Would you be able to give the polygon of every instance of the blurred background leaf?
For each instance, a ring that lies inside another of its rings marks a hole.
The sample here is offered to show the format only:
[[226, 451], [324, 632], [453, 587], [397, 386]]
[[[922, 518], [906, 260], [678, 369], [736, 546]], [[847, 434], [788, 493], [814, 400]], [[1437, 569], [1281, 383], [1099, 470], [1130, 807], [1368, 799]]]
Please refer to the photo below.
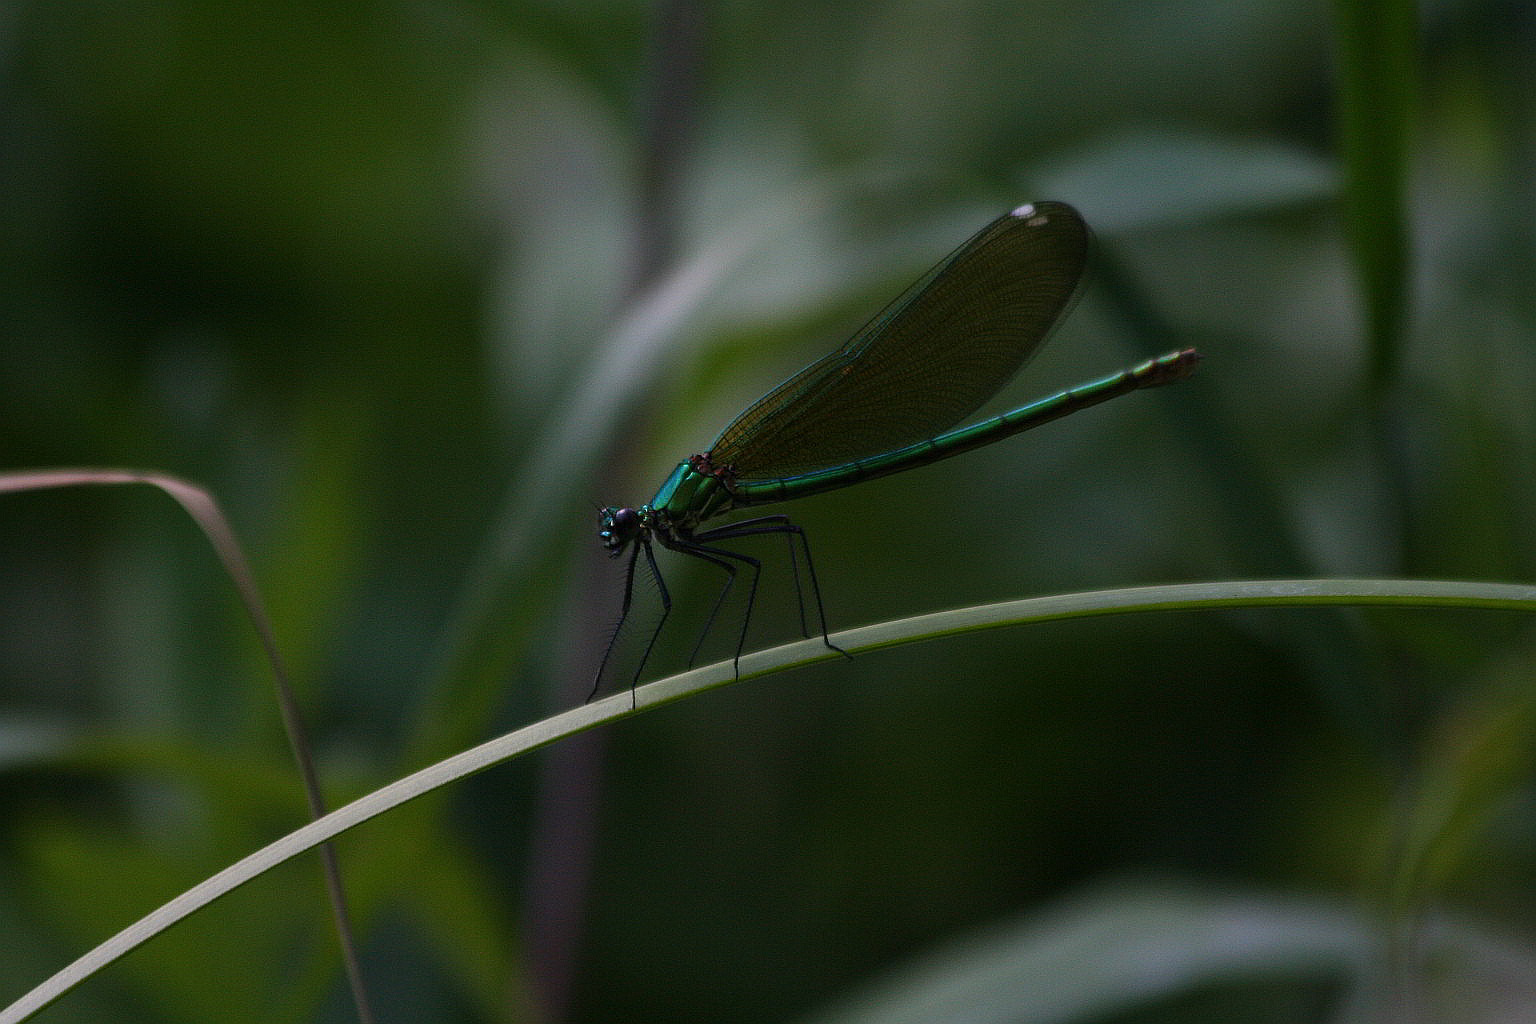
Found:
[[[1533, 247], [1532, 14], [1492, 0], [1373, 4], [1370, 19], [1294, 3], [554, 3], [69, 0], [10, 6], [0, 26], [0, 468], [121, 464], [170, 472], [209, 486], [241, 532], [297, 678], [333, 802], [585, 695], [622, 582], [595, 542], [594, 504], [639, 501], [746, 402], [833, 345], [976, 227], [1027, 198], [1072, 201], [1097, 229], [1101, 256], [1084, 302], [1003, 403], [1016, 403], [1182, 344], [1207, 355], [1198, 377], [957, 460], [789, 507], [813, 538], [832, 628], [990, 600], [1146, 582], [1369, 573], [1529, 581], [1536, 574]], [[902, 649], [729, 688], [500, 769], [346, 837], [340, 845], [381, 1020], [765, 1021], [808, 1018], [966, 936], [1018, 920], [1030, 935], [1088, 892], [1112, 960], [1167, 942], [1169, 984], [1115, 1001], [1116, 983], [1020, 972], [986, 997], [1043, 1020], [1047, 985], [1080, 986], [1075, 1019], [1125, 1022], [1348, 1019], [1384, 1008], [1487, 1021], [1529, 986], [1532, 882], [1531, 626], [1502, 612], [1235, 611], [1078, 622]], [[201, 536], [152, 497], [98, 492], [17, 495], [0, 504], [0, 939], [0, 985], [17, 995], [81, 949], [304, 818], [255, 638]], [[317, 871], [298, 865], [145, 948], [38, 1019], [350, 1019]], [[1350, 974], [1274, 970], [1273, 950], [1233, 951], [1218, 994], [1186, 959], [1203, 917], [1246, 913], [1251, 892], [1277, 892], [1351, 921]], [[668, 563], [679, 608], [652, 671], [681, 666], [717, 581]], [[1446, 913], [1482, 936], [1499, 970], [1445, 971], [1430, 937]], [[796, 634], [787, 574], [771, 562], [752, 644]], [[1102, 880], [1173, 878], [1165, 898]]]

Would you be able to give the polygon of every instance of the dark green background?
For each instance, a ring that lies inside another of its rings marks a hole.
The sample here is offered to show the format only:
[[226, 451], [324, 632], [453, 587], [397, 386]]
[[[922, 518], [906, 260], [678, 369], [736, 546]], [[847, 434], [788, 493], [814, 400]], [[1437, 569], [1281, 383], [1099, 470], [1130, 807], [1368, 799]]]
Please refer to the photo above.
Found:
[[[1522, 3], [1432, 2], [1396, 64], [1381, 2], [1354, 49], [1325, 3], [980, 2], [675, 4], [61, 0], [11, 5], [0, 18], [0, 470], [76, 465], [157, 468], [207, 485], [243, 539], [296, 679], [333, 803], [582, 698], [617, 605], [622, 567], [601, 557], [594, 505], [639, 501], [750, 399], [831, 346], [972, 230], [1027, 198], [1071, 201], [1098, 230], [1101, 259], [1074, 317], [1002, 402], [1014, 404], [1185, 344], [1207, 356], [1198, 376], [947, 463], [787, 507], [813, 538], [832, 628], [1020, 596], [1187, 580], [1377, 575], [1530, 581], [1536, 559], [1530, 56], [1536, 23]], [[1518, 616], [1474, 612], [1269, 610], [1067, 622], [904, 648], [729, 687], [487, 773], [349, 835], [339, 844], [380, 1020], [780, 1021], [807, 1018], [961, 937], [1011, 921], [1044, 928], [1080, 895], [1151, 884], [1213, 900], [1294, 896], [1407, 933], [1441, 912], [1498, 936], [1518, 964], [1532, 961], [1531, 632]], [[303, 806], [255, 638], [204, 539], [165, 496], [140, 488], [10, 495], [0, 502], [0, 945], [0, 1003], [198, 880], [303, 822]], [[262, 879], [91, 980], [39, 1020], [344, 1021], [349, 1013], [317, 871], [306, 860]], [[1331, 1020], [1377, 998], [1369, 940], [1357, 952], [1279, 966], [1259, 955], [1220, 977], [1169, 967], [1166, 986], [1061, 1019], [1125, 1022]], [[651, 671], [680, 668], [713, 592], [709, 575], [666, 561], [679, 610]], [[796, 635], [779, 545], [760, 545], [771, 569], [751, 647]], [[1109, 939], [1072, 964], [1125, 963], [1143, 903], [1111, 896], [1093, 905]], [[1474, 994], [1505, 997], [1512, 982], [1473, 964]], [[1175, 963], [1198, 942], [1172, 927], [1155, 944]], [[1407, 117], [1406, 165], [1390, 162], [1398, 114]], [[1096, 984], [1059, 971], [1064, 992]]]

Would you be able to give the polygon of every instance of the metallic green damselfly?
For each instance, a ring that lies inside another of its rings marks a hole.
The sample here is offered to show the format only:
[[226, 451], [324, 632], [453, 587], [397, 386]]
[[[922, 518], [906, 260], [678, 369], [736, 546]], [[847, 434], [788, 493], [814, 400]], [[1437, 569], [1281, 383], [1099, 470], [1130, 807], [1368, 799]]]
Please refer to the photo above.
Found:
[[609, 506], [600, 510], [600, 540], [614, 558], [629, 551], [621, 614], [593, 684], [594, 696], [632, 604], [636, 566], [642, 552], [657, 584], [663, 610], [634, 672], [636, 683], [673, 606], [651, 542], [715, 565], [727, 575], [694, 653], [694, 658], [743, 566], [750, 572], [746, 609], [734, 654], [738, 670], [761, 572], [761, 561], [721, 543], [770, 533], [787, 536], [803, 631], [808, 636], [795, 545], [803, 554], [823, 640], [833, 650], [815, 570], [804, 531], [783, 514], [770, 514], [700, 530], [700, 524], [733, 510], [796, 499], [920, 466], [988, 444], [1124, 394], [1181, 380], [1193, 372], [1200, 358], [1194, 349], [1178, 350], [969, 426], [952, 429], [1000, 390], [1047, 339], [1079, 293], [1091, 235], [1078, 211], [1060, 202], [1023, 204], [984, 227], [899, 296], [841, 347], [792, 376], [741, 413], [706, 451], [680, 463], [649, 502], [638, 507]]

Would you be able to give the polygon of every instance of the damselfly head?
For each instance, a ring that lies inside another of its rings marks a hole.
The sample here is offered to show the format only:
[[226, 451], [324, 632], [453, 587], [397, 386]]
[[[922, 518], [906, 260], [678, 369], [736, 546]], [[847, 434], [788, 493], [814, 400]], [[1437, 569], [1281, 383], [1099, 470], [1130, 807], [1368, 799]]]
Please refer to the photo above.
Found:
[[599, 537], [606, 549], [614, 556], [619, 555], [630, 542], [639, 534], [643, 527], [643, 518], [637, 510], [627, 507], [610, 506], [599, 510], [600, 524]]

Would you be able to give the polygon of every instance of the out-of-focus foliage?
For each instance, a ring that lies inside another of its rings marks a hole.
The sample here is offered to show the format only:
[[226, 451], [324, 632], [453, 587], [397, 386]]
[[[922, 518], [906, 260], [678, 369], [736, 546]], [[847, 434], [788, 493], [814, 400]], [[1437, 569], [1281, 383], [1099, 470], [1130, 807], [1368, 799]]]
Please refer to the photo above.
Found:
[[[947, 463], [786, 507], [811, 534], [832, 628], [1013, 596], [1176, 580], [1379, 574], [1530, 581], [1536, 573], [1531, 49], [1536, 22], [1523, 5], [1459, 0], [1360, 25], [1309, 4], [972, 2], [590, 5], [265, 0], [67, 0], [11, 5], [0, 17], [0, 468], [129, 464], [199, 480], [220, 498], [252, 554], [336, 802], [584, 695], [617, 605], [621, 574], [597, 549], [593, 505], [639, 501], [751, 398], [832, 345], [974, 228], [1026, 198], [1071, 201], [1097, 227], [1101, 257], [1083, 303], [1004, 401], [1016, 403], [1179, 345], [1207, 356], [1198, 376]], [[381, 1020], [874, 1020], [879, 1007], [946, 1007], [944, 1020], [1301, 1021], [1360, 1018], [1409, 1003], [1456, 1021], [1489, 1019], [1533, 990], [1532, 626], [1501, 613], [1310, 610], [1107, 619], [947, 641], [730, 688], [496, 771], [346, 837], [339, 847]], [[202, 538], [160, 495], [92, 490], [7, 498], [0, 516], [0, 1003], [204, 876], [304, 820], [254, 635]], [[319, 874], [300, 865], [249, 887], [95, 978], [38, 1019], [349, 1020]], [[683, 665], [718, 581], [668, 560], [677, 609], [651, 672]], [[797, 633], [781, 547], [767, 543], [754, 645]], [[621, 653], [631, 666], [656, 599], [648, 588]]]

